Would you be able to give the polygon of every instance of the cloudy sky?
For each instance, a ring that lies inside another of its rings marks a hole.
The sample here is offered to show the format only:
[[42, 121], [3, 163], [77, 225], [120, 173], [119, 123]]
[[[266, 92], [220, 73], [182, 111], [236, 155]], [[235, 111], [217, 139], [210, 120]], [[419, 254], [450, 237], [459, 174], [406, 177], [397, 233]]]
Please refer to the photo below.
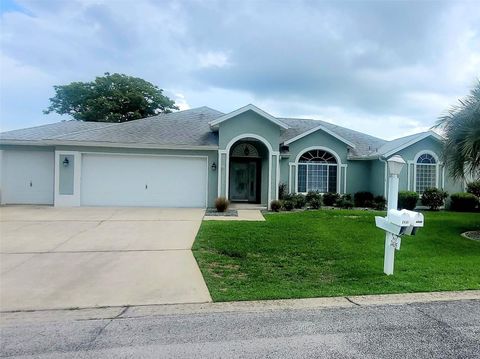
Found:
[[88, 81], [105, 72], [118, 72], [143, 78], [159, 86], [184, 109], [206, 105], [226, 113], [251, 102], [276, 116], [322, 119], [388, 139], [428, 129], [448, 106], [467, 93], [480, 76], [480, 3], [476, 1], [449, 2], [445, 1], [271, 1], [226, 0], [214, 1], [104, 0], [1, 0], [0, 107], [1, 130], [7, 130], [54, 122], [68, 117], [42, 114], [53, 94], [53, 85], [79, 81]]

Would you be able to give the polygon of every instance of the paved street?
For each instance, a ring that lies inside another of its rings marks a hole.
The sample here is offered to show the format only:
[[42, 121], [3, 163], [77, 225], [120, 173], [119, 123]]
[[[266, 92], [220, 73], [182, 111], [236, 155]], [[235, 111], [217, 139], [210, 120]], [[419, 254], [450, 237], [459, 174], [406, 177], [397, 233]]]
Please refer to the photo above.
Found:
[[2, 318], [1, 356], [52, 358], [76, 357], [83, 358], [123, 358], [127, 357], [178, 358], [257, 358], [261, 357], [280, 358], [480, 358], [480, 300], [461, 300], [459, 301], [365, 306], [352, 303], [343, 307], [267, 310], [251, 311], [180, 313], [148, 314], [149, 309], [138, 307], [96, 309], [92, 312], [65, 313], [55, 312], [49, 314], [23, 313], [16, 320], [14, 313]]

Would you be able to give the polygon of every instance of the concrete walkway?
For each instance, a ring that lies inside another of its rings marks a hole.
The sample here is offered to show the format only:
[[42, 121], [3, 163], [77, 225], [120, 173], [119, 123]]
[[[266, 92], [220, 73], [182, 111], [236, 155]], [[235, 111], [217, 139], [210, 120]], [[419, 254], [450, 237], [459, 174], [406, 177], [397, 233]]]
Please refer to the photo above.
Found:
[[210, 302], [211, 298], [197, 264], [190, 250], [201, 223], [204, 211], [200, 209], [116, 208], [58, 208], [39, 206], [0, 206], [0, 249], [1, 253], [0, 270], [0, 307], [2, 311], [135, 305]]

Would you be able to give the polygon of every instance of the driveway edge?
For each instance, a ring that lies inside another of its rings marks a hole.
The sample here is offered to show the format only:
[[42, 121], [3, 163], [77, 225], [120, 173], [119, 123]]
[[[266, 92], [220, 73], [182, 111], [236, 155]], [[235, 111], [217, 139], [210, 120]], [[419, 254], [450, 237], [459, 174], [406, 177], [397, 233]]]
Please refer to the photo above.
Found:
[[89, 308], [64, 309], [29, 311], [10, 311], [0, 312], [0, 325], [6, 325], [20, 321], [48, 321], [71, 320], [89, 320], [118, 319], [166, 315], [219, 313], [232, 312], [258, 312], [282, 310], [299, 310], [362, 307], [386, 305], [396, 305], [445, 301], [480, 300], [480, 290], [469, 290], [469, 291], [435, 292], [354, 296], [275, 300], [248, 301], [206, 303], [178, 304], [170, 304]]

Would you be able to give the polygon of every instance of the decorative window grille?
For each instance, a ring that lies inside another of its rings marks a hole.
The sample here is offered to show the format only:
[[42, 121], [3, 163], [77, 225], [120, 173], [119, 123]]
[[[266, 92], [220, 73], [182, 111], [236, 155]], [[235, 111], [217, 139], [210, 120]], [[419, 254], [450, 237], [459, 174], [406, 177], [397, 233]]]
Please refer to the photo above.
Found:
[[313, 150], [306, 152], [300, 157], [298, 165], [298, 192], [318, 191], [322, 193], [333, 192], [337, 192], [337, 184], [338, 164], [336, 158], [329, 152], [321, 150]]
[[437, 162], [431, 154], [426, 153], [419, 156], [415, 164], [416, 168], [416, 177], [415, 181], [416, 185], [415, 192], [422, 194], [427, 188], [436, 187], [437, 185]]

